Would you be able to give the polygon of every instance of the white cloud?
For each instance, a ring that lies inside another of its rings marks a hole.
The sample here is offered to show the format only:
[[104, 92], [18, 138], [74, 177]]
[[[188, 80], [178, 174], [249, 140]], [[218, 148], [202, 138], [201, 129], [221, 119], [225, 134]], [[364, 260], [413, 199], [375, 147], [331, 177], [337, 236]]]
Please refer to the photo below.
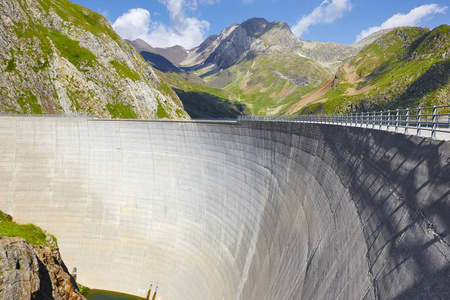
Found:
[[176, 45], [180, 45], [187, 49], [191, 49], [204, 41], [207, 32], [210, 26], [209, 22], [192, 17], [186, 16], [186, 10], [195, 11], [199, 3], [205, 5], [209, 5], [214, 4], [218, 0], [157, 0], [166, 6], [170, 15], [171, 22], [170, 26], [157, 22], [152, 22], [150, 12], [144, 9], [140, 8], [131, 9], [116, 20], [112, 25], [119, 35], [127, 39], [133, 40], [138, 38], [142, 39], [154, 47], [167, 47]]
[[445, 13], [447, 6], [440, 6], [436, 4], [430, 4], [428, 5], [424, 5], [415, 8], [411, 10], [408, 14], [404, 14], [400, 13], [394, 15], [379, 26], [375, 26], [362, 31], [357, 37], [356, 42], [368, 36], [373, 33], [383, 29], [385, 29], [406, 26], [415, 26], [426, 17], [439, 13]]
[[343, 17], [344, 12], [351, 10], [352, 5], [349, 0], [331, 0], [331, 3], [329, 0], [325, 0], [309, 14], [304, 16], [292, 27], [292, 31], [296, 36], [300, 38], [303, 34], [307, 32], [309, 27], [312, 25], [321, 24], [331, 24], [336, 20]]
[[134, 8], [125, 13], [116, 20], [112, 25], [114, 29], [121, 37], [132, 40], [136, 39], [140, 37], [148, 34], [150, 26], [150, 12], [144, 9], [140, 8]]

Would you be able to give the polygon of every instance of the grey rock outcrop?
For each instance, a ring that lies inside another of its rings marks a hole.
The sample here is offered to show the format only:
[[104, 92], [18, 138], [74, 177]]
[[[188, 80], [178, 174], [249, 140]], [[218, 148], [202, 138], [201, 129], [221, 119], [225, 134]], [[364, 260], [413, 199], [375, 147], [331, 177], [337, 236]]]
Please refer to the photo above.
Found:
[[5, 0], [0, 3], [0, 74], [1, 101], [0, 112], [11, 113], [90, 114], [106, 118], [117, 117], [150, 118], [164, 117], [171, 118], [189, 118], [177, 96], [154, 72], [151, 68], [133, 48], [116, 34], [107, 20], [100, 15], [85, 8], [65, 0], [58, 1], [42, 0]]
[[61, 300], [65, 299], [76, 300], [86, 299], [80, 294], [72, 277], [69, 275], [58, 250], [47, 247], [42, 247], [28, 244], [24, 239], [16, 237], [0, 237], [0, 298], [7, 300], [19, 299], [23, 300], [28, 299], [52, 299]]
[[206, 63], [211, 63], [215, 64], [218, 68], [225, 69], [231, 66], [238, 61], [243, 54], [250, 49], [251, 43], [251, 37], [243, 27], [239, 25], [233, 32], [220, 42], [220, 43], [213, 53], [207, 58]]

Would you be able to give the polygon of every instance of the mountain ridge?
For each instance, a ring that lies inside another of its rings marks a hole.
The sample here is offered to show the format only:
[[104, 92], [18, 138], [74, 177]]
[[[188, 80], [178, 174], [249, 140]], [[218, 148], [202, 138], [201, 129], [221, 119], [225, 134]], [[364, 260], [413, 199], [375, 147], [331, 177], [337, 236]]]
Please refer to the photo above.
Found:
[[[379, 90], [375, 96], [372, 85], [364, 83], [377, 74], [360, 74], [356, 72], [355, 59], [362, 62], [369, 62], [371, 58], [379, 54], [371, 53], [363, 54], [386, 36], [394, 37], [393, 32], [400, 32], [406, 28], [385, 29], [375, 33], [351, 45], [343, 45], [331, 42], [327, 43], [301, 40], [295, 37], [286, 23], [281, 21], [269, 22], [261, 18], [246, 19], [243, 23], [229, 25], [220, 34], [208, 36], [202, 44], [190, 50], [185, 50], [188, 57], [177, 64], [181, 71], [178, 75], [166, 72], [165, 77], [177, 91], [182, 101], [188, 91], [190, 96], [189, 102], [193, 105], [193, 94], [197, 90], [202, 92], [198, 94], [199, 98], [206, 99], [205, 89], [217, 99], [221, 99], [225, 102], [242, 104], [239, 113], [254, 114], [317, 113], [343, 111], [357, 111], [376, 107], [385, 102], [384, 98], [399, 97], [399, 93], [391, 92], [395, 89], [404, 91], [410, 87], [410, 92], [418, 86], [423, 86], [428, 77], [424, 77], [413, 86], [407, 79], [399, 79], [390, 86], [384, 85], [374, 88]], [[427, 74], [436, 73], [442, 74], [436, 82], [446, 81], [447, 64], [437, 64], [435, 71], [430, 70]], [[418, 61], [434, 54], [425, 51], [421, 56], [411, 56], [407, 59]], [[400, 68], [404, 65], [392, 60], [380, 59], [381, 64], [393, 64]], [[407, 74], [412, 78], [418, 74], [422, 74], [431, 66], [424, 66], [414, 74]], [[397, 49], [387, 47], [383, 55], [388, 56]], [[401, 102], [407, 105], [407, 100], [396, 99], [389, 102]], [[199, 100], [198, 106], [206, 107], [206, 105]], [[199, 88], [199, 83], [209, 88]], [[196, 83], [191, 85], [183, 80]], [[427, 89], [422, 88], [419, 94]], [[383, 104], [384, 109], [390, 107]]]
[[[214, 34], [209, 36], [198, 46], [188, 50], [178, 45], [166, 48], [155, 48], [155, 52], [163, 56], [179, 67], [191, 67], [195, 68], [205, 63], [214, 63], [215, 56], [220, 56], [220, 53], [214, 53], [221, 44], [238, 44], [239, 51], [234, 51], [237, 56], [241, 55], [246, 51], [250, 50], [252, 41], [247, 41], [246, 38], [261, 39], [267, 47], [271, 45], [278, 45], [286, 47], [293, 50], [299, 51], [300, 55], [312, 58], [321, 63], [331, 71], [337, 71], [337, 67], [330, 67], [330, 65], [342, 64], [343, 61], [348, 60], [363, 48], [381, 35], [386, 33], [393, 29], [381, 30], [351, 45], [346, 45], [333, 42], [326, 42], [304, 41], [294, 36], [288, 24], [282, 21], [277, 21], [269, 22], [263, 18], [253, 18], [244, 20], [241, 24], [232, 24], [228, 26], [218, 34]], [[238, 59], [235, 57], [232, 62], [221, 65], [222, 60], [219, 63], [219, 67], [227, 68]], [[177, 49], [179, 57], [174, 58], [174, 48]], [[235, 33], [234, 41], [230, 36], [236, 29], [239, 31]], [[329, 56], [321, 54], [323, 47]], [[152, 48], [150, 44], [140, 40]], [[223, 52], [224, 45], [219, 50]], [[139, 46], [135, 47], [139, 52]], [[257, 44], [252, 47], [258, 48]], [[210, 57], [213, 52], [213, 57]], [[278, 34], [274, 33], [276, 30]]]

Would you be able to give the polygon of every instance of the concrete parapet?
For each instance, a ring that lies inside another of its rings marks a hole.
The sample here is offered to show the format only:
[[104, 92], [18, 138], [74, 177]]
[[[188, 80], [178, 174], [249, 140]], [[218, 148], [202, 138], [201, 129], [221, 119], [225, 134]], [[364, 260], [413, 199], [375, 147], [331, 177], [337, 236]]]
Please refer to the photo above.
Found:
[[425, 138], [367, 129], [328, 125], [281, 122], [198, 123], [190, 122], [118, 121], [74, 118], [0, 117], [0, 209], [12, 215], [18, 221], [35, 223], [56, 236], [64, 259], [69, 269], [77, 267], [79, 282], [88, 286], [145, 296], [150, 282], [158, 283], [158, 296], [167, 299], [395, 299], [414, 297], [436, 297], [449, 294], [450, 220], [450, 144]]

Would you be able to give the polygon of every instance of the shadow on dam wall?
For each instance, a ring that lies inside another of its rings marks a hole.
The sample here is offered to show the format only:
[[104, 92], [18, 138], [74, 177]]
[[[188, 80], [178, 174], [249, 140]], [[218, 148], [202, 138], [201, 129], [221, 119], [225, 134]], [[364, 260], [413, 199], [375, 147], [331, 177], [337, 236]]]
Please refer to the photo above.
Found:
[[450, 143], [375, 130], [328, 125], [266, 122], [213, 123], [97, 120], [73, 118], [0, 117], [0, 208], [22, 222], [32, 222], [56, 235], [66, 266], [78, 268], [78, 279], [83, 285], [144, 296], [150, 283], [159, 283], [158, 296], [165, 299], [443, 299], [450, 293]]

